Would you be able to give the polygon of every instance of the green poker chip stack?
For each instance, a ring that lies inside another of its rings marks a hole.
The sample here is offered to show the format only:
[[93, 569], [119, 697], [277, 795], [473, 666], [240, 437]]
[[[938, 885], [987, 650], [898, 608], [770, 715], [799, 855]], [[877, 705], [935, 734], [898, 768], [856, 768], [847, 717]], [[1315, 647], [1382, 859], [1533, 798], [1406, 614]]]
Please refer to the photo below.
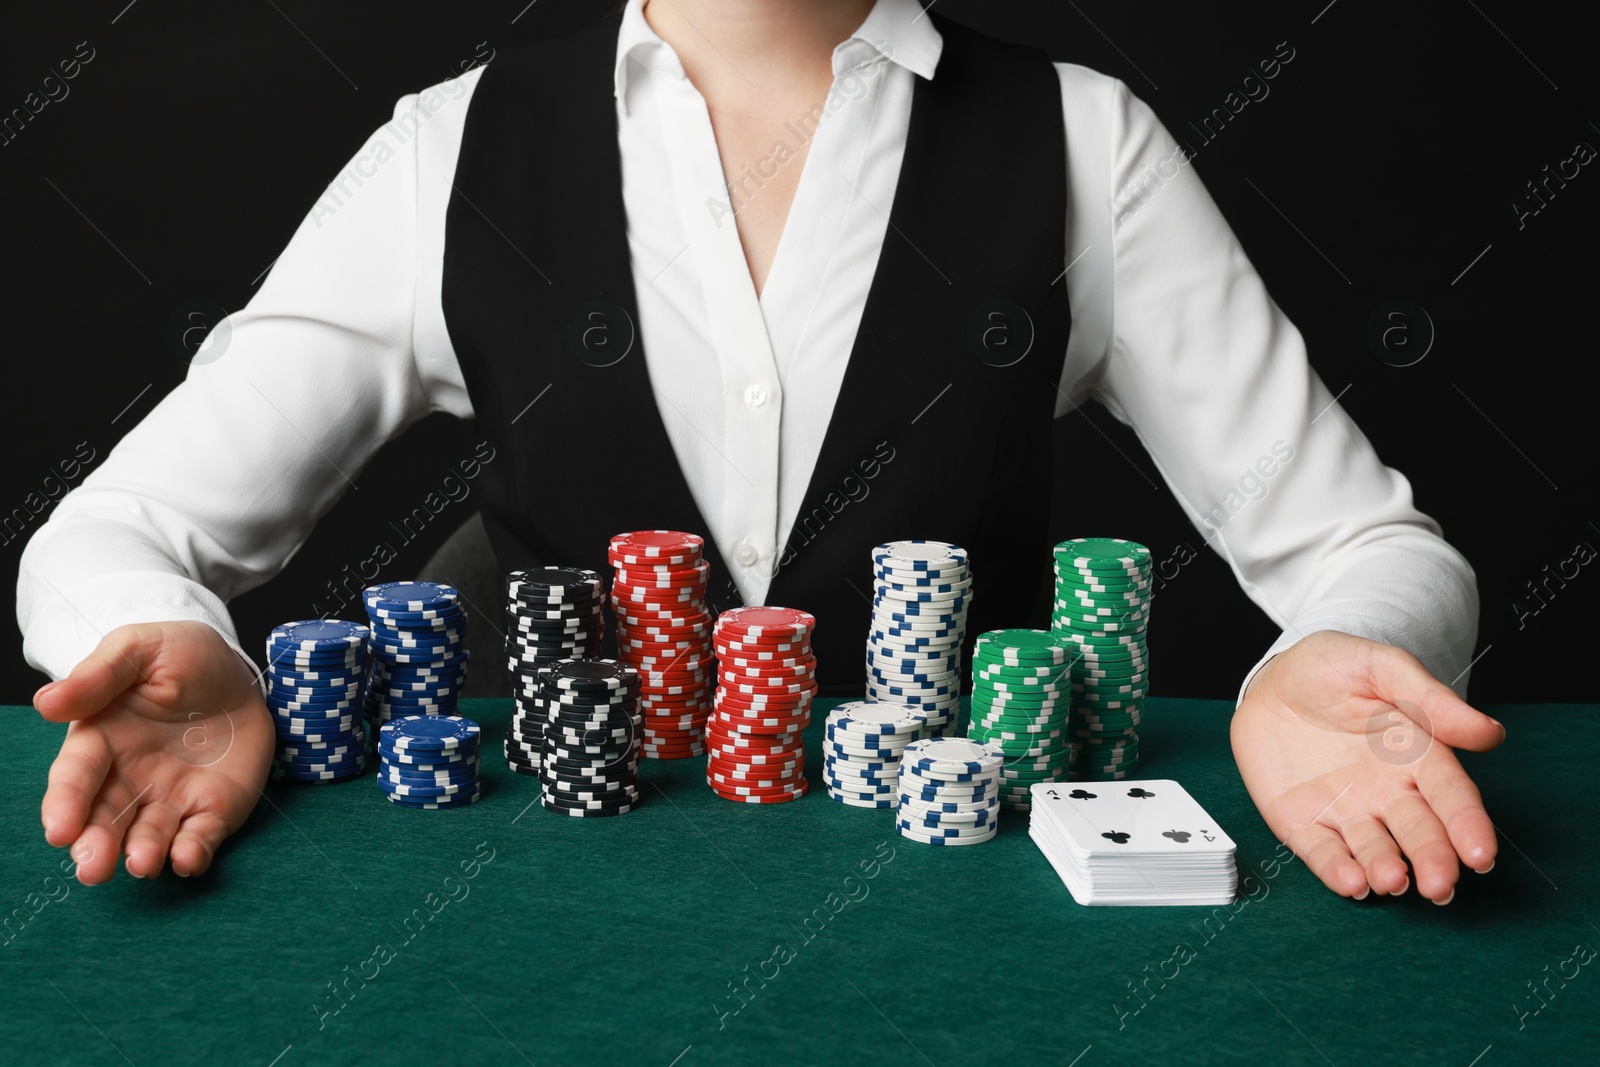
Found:
[[1032, 785], [1039, 782], [1068, 780], [1076, 745], [1069, 728], [1072, 677], [1069, 670], [1076, 653], [1074, 645], [1048, 630], [1009, 629], [986, 632], [976, 639], [972, 660], [972, 699], [968, 737], [976, 742], [998, 745], [1006, 758], [999, 777], [999, 803], [1014, 810], [1030, 810]]
[[1148, 686], [1146, 631], [1152, 600], [1152, 559], [1149, 550], [1140, 544], [1116, 538], [1082, 538], [1062, 542], [1053, 549], [1057, 591], [1052, 613], [1052, 632], [1073, 650], [1068, 669], [1070, 702], [1069, 735], [1076, 744], [1071, 773], [1074, 780], [1100, 781], [1124, 778], [1137, 769], [1142, 705]]

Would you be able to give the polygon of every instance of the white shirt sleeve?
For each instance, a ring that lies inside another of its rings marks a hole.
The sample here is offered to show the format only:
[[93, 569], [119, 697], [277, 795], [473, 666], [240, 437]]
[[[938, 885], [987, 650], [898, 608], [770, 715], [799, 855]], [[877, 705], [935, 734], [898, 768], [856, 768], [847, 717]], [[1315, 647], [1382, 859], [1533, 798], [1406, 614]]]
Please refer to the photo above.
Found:
[[[1069, 259], [1087, 244], [1108, 244], [1108, 254], [1086, 256], [1073, 300], [1074, 328], [1086, 330], [1069, 348], [1060, 409], [1072, 410], [1066, 396], [1093, 396], [1134, 429], [1190, 519], [1229, 565], [1244, 591], [1284, 630], [1257, 666], [1313, 631], [1336, 630], [1403, 647], [1463, 693], [1478, 621], [1475, 576], [1466, 560], [1443, 540], [1438, 524], [1415, 508], [1408, 480], [1387, 466], [1309, 366], [1302, 336], [1271, 297], [1191, 165], [1155, 114], [1119, 81], [1061, 64], [1075, 180]], [[1166, 580], [1181, 582], [1181, 566], [1168, 560]], [[1103, 178], [1080, 172], [1095, 165], [1107, 166]]]
[[[239, 648], [225, 602], [278, 574], [378, 449], [434, 407], [466, 408], [453, 357], [439, 361], [429, 338], [443, 325], [416, 314], [418, 283], [437, 285], [438, 263], [419, 265], [418, 248], [442, 244], [443, 210], [419, 217], [419, 184], [426, 199], [448, 191], [449, 172], [419, 174], [418, 159], [433, 160], [421, 146], [450, 124], [431, 110], [452, 84], [400, 99], [391, 121], [373, 135], [306, 216], [254, 298], [209, 335], [216, 350], [199, 354], [186, 377], [57, 508], [27, 546], [20, 564], [17, 607], [27, 661], [55, 678], [65, 675], [109, 630], [127, 623], [188, 620], [208, 623]], [[440, 363], [458, 384], [435, 381]], [[441, 155], [454, 165], [453, 145]]]

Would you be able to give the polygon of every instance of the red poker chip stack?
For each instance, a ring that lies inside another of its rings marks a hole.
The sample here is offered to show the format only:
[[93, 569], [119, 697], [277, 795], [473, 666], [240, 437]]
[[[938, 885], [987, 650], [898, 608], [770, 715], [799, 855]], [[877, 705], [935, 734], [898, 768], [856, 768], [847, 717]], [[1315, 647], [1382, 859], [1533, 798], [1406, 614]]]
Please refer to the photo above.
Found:
[[715, 624], [713, 640], [717, 663], [717, 685], [714, 710], [704, 732], [708, 750], [707, 783], [715, 793], [726, 799], [748, 803], [781, 803], [806, 795], [804, 731], [810, 720], [810, 704], [817, 689], [816, 662], [809, 639], [817, 621], [808, 612], [782, 607], [743, 607], [722, 613]]
[[700, 536], [676, 531], [655, 530], [619, 534], [611, 539], [608, 558], [615, 571], [611, 601], [617, 624], [618, 659], [634, 669], [642, 679], [638, 704], [644, 716], [641, 756], [663, 760], [687, 758], [707, 753], [704, 731], [714, 695], [716, 665], [712, 650], [712, 619], [704, 604], [710, 565], [702, 556], [704, 541]]

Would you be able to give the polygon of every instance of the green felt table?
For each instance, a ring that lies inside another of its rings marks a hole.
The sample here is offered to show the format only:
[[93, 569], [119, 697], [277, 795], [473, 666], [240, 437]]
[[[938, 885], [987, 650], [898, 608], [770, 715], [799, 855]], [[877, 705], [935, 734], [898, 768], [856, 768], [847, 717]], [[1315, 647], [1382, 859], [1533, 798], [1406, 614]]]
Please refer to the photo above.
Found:
[[[1227, 703], [1152, 699], [1145, 715], [1142, 777], [1179, 779], [1235, 837], [1246, 894], [1233, 908], [1080, 908], [1027, 836], [1025, 815], [1006, 815], [997, 839], [979, 848], [932, 848], [895, 837], [890, 813], [843, 807], [817, 789], [799, 803], [739, 805], [711, 796], [694, 761], [644, 764], [645, 805], [625, 818], [584, 820], [553, 816], [535, 803], [538, 783], [486, 758], [486, 799], [464, 810], [405, 811], [384, 803], [370, 777], [329, 786], [275, 786], [206, 877], [82, 886], [61, 876], [65, 854], [43, 842], [36, 810], [61, 730], [25, 709], [5, 709], [0, 900], [8, 917], [1, 956], [0, 1060], [8, 1064], [645, 1064], [852, 1064], [1445, 1063], [1450, 1065], [1592, 1061], [1600, 1036], [1599, 910], [1596, 891], [1597, 708], [1516, 706], [1491, 709], [1510, 729], [1501, 752], [1466, 759], [1504, 836], [1496, 870], [1466, 878], [1448, 908], [1416, 898], [1340, 900], [1281, 852], [1249, 801], [1230, 758]], [[463, 712], [483, 723], [492, 753], [509, 720], [509, 701], [470, 701]]]

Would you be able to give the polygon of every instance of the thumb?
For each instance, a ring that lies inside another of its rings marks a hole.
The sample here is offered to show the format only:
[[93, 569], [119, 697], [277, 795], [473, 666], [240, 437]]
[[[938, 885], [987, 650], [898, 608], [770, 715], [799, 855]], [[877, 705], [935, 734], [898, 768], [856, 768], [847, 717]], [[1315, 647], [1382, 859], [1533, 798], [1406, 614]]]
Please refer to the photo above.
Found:
[[42, 687], [34, 696], [34, 706], [45, 719], [55, 722], [66, 722], [85, 718], [99, 712], [133, 685], [148, 682], [148, 672], [160, 645], [158, 628], [144, 625], [121, 626], [104, 637], [94, 650], [74, 667], [67, 677]]
[[1394, 646], [1382, 646], [1371, 662], [1371, 679], [1376, 695], [1414, 718], [1438, 740], [1454, 748], [1480, 752], [1494, 749], [1505, 739], [1506, 729], [1501, 723], [1477, 710], [1457, 696], [1452, 689], [1437, 679], [1409, 652]]

